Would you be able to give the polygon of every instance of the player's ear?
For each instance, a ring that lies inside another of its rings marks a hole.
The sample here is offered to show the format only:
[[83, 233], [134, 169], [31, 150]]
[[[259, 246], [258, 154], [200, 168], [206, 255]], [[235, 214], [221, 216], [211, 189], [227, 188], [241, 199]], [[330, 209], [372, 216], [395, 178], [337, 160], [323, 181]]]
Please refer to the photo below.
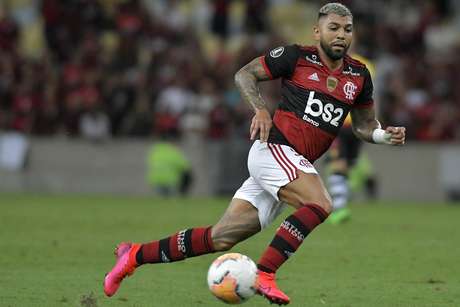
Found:
[[313, 36], [314, 40], [319, 41], [320, 39], [319, 26], [318, 24], [314, 26], [313, 29]]

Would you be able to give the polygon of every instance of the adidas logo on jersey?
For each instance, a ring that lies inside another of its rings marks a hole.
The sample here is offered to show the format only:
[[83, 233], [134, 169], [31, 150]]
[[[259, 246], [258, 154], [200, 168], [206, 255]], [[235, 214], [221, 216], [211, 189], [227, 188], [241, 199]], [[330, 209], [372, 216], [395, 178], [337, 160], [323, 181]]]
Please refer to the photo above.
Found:
[[316, 72], [312, 74], [307, 78], [310, 80], [316, 81], [320, 81], [318, 76]]

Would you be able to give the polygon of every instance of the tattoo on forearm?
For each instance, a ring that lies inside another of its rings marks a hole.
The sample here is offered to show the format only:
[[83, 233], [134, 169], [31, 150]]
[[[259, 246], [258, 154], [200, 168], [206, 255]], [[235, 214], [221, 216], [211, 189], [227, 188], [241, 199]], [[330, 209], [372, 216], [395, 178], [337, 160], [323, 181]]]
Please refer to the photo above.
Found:
[[243, 100], [254, 108], [255, 110], [264, 108], [266, 107], [265, 103], [262, 98], [257, 84], [260, 81], [270, 80], [258, 58], [256, 58], [238, 71], [235, 76], [235, 81], [236, 85], [240, 92]]
[[373, 130], [380, 127], [380, 123], [378, 121], [375, 117], [375, 111], [373, 107], [369, 107], [371, 108], [354, 109], [351, 111], [352, 121], [353, 130], [356, 136], [365, 141], [373, 143], [372, 136]]

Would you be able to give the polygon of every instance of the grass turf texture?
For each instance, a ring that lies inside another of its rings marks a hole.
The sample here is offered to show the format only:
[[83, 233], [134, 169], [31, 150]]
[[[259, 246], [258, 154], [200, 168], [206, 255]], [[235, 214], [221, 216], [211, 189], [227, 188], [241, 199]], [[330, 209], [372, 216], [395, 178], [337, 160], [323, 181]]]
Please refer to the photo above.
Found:
[[[211, 295], [207, 288], [206, 279], [207, 268], [217, 254], [208, 255], [171, 264], [149, 265], [139, 268], [133, 277], [126, 279], [115, 297], [105, 298], [102, 289], [103, 274], [114, 264], [113, 249], [118, 241], [131, 240], [143, 242], [161, 238], [186, 227], [210, 225], [216, 221], [227, 205], [228, 199], [177, 199], [165, 200], [149, 198], [64, 196], [0, 195], [0, 306], [225, 306]], [[454, 205], [433, 204], [415, 205], [378, 203], [352, 205], [352, 219], [344, 225], [336, 226], [325, 224], [319, 227], [304, 243], [299, 250], [278, 272], [279, 286], [292, 298], [291, 306], [405, 306], [460, 306], [460, 232], [458, 228], [459, 207]], [[232, 249], [247, 255], [256, 261], [271, 239], [282, 218], [280, 217], [271, 227]], [[247, 306], [268, 306], [268, 302], [257, 296], [248, 301]]]

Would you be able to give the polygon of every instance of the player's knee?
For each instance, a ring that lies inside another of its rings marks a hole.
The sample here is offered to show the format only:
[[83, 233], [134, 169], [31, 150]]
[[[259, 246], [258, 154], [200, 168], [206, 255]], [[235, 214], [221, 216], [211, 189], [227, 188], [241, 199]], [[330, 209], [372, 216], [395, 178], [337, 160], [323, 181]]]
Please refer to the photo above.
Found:
[[333, 206], [332, 201], [330, 197], [327, 196], [322, 199], [323, 200], [318, 201], [317, 205], [321, 207], [327, 214], [330, 214], [333, 210]]
[[299, 208], [308, 204], [314, 204], [321, 207], [325, 211], [329, 214], [333, 211], [333, 207], [332, 200], [328, 193], [317, 195], [312, 196], [307, 194], [303, 195], [302, 193], [291, 195], [286, 196], [282, 193], [279, 193], [283, 200], [297, 208]]
[[299, 199], [299, 205], [314, 204], [320, 207], [328, 214], [329, 214], [333, 211], [333, 207], [332, 200], [328, 194], [323, 195], [312, 198], [310, 197], [304, 197], [300, 196]]

